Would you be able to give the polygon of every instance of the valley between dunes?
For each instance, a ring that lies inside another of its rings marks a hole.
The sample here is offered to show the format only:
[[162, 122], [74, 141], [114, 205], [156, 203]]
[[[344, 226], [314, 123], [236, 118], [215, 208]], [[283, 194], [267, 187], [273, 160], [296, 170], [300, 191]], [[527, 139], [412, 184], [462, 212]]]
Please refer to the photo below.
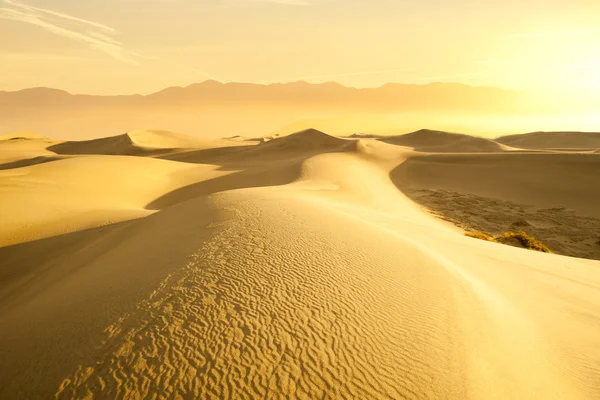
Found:
[[[543, 208], [547, 214], [529, 220], [541, 230], [559, 206], [577, 216], [582, 231], [593, 238], [600, 211], [600, 156], [596, 137], [573, 146], [555, 139], [551, 150], [535, 147], [535, 139], [499, 141], [428, 131], [388, 138], [337, 138], [312, 129], [262, 142], [238, 138], [206, 140], [160, 131], [147, 131], [82, 142], [59, 142], [32, 134], [7, 135], [0, 139], [0, 399], [220, 399], [225, 398], [380, 399], [600, 399], [600, 261], [542, 253], [465, 237], [459, 228], [432, 215], [414, 200], [419, 190], [451, 190], [464, 196], [476, 218], [497, 217], [481, 198], [490, 198]], [[454, 198], [443, 207], [455, 212]]]

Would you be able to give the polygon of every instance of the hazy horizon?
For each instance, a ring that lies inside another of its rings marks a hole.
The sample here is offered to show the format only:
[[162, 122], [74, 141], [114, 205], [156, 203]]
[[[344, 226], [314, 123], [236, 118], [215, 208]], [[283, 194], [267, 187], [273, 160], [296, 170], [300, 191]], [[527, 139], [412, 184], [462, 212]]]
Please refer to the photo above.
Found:
[[518, 91], [453, 83], [424, 84], [420, 85], [386, 84], [376, 88], [357, 89], [336, 83], [324, 84], [299, 83], [260, 85], [245, 83], [218, 84], [212, 81], [182, 87], [169, 87], [147, 95], [104, 96], [71, 94], [58, 88], [49, 89], [39, 88], [13, 92], [0, 92], [0, 106], [3, 110], [0, 120], [0, 133], [33, 132], [56, 139], [86, 139], [116, 135], [126, 131], [153, 129], [168, 130], [203, 137], [245, 136], [252, 137], [291, 133], [310, 127], [338, 135], [362, 133], [390, 135], [410, 132], [423, 128], [471, 134], [490, 138], [510, 134], [537, 131], [597, 131], [600, 120], [595, 108], [598, 97], [530, 90]]
[[[596, 21], [600, 13], [600, 3], [589, 0], [563, 0], [511, 2], [492, 0], [480, 5], [467, 0], [447, 2], [427, 0], [414, 3], [380, 0], [367, 2], [356, 0], [211, 0], [199, 3], [189, 0], [122, 0], [75, 2], [67, 0], [0, 0], [0, 90], [3, 94], [0, 132], [29, 131], [60, 138], [85, 138], [107, 136], [134, 129], [163, 129], [203, 136], [259, 136], [313, 126], [336, 134], [398, 132], [427, 128], [468, 133], [488, 137], [539, 130], [599, 130], [600, 118], [595, 105], [600, 103], [600, 53], [596, 45], [600, 37]], [[73, 102], [37, 92], [12, 98], [10, 93], [34, 88], [52, 88], [76, 95], [90, 95]], [[131, 96], [112, 102], [97, 102], [94, 96]], [[149, 103], [136, 102], [135, 94], [155, 98]], [[301, 88], [298, 82], [316, 85], [334, 82], [330, 86]], [[206, 80], [228, 84], [210, 90]], [[195, 87], [207, 88], [201, 96], [194, 92]]]
[[75, 2], [64, 0], [0, 0], [0, 90], [12, 91], [32, 87], [53, 87], [73, 93], [104, 94], [152, 93], [166, 87], [187, 85], [207, 79], [229, 82], [271, 83], [303, 80], [312, 83], [335, 81], [350, 87], [378, 87], [387, 82], [413, 83], [451, 82], [511, 89], [596, 90], [600, 88], [600, 54], [596, 45], [600, 36], [597, 26], [600, 3], [589, 0], [550, 0], [541, 5], [536, 1], [512, 3], [495, 0], [480, 4], [465, 0], [446, 2], [427, 0], [414, 3], [382, 0], [368, 2], [319, 0], [215, 0], [199, 3], [188, 0], [123, 0]]

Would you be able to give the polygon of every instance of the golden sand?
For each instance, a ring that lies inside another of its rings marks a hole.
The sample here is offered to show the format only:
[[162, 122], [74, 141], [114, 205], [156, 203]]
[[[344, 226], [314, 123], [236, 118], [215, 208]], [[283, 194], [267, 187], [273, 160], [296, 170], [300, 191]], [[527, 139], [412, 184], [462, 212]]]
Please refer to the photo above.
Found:
[[[139, 132], [122, 139], [80, 144], [54, 142], [42, 147], [43, 138], [21, 139], [22, 165], [0, 169], [0, 398], [115, 399], [327, 398], [334, 399], [600, 399], [600, 262], [531, 251], [465, 237], [461, 230], [426, 213], [399, 190], [411, 185], [424, 187], [423, 168], [407, 172], [402, 167], [423, 161], [410, 143], [400, 146], [373, 139], [345, 140], [310, 130], [258, 144], [235, 141], [208, 143], [163, 132]], [[576, 185], [551, 171], [554, 186], [546, 189], [566, 202], [570, 201], [559, 185]], [[14, 139], [0, 141], [0, 153], [20, 162]], [[519, 163], [530, 161], [539, 181], [546, 182], [535, 154], [519, 154]], [[499, 145], [496, 153], [475, 155], [487, 163], [503, 163], [506, 149]], [[505, 198], [529, 195], [511, 193], [509, 182], [486, 190], [502, 192]], [[594, 210], [594, 199], [570, 199], [571, 206]], [[469, 172], [455, 159], [450, 170], [467, 180]], [[580, 177], [592, 173], [599, 160], [581, 166]], [[547, 153], [548, 161], [565, 154]]]

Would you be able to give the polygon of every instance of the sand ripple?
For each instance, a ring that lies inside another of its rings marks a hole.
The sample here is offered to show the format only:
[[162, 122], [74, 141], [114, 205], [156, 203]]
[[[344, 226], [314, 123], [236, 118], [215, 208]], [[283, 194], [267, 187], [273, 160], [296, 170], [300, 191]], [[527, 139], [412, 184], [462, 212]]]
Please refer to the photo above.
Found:
[[[55, 398], [126, 398], [130, 399], [203, 398], [359, 398], [402, 399], [458, 397], [465, 389], [450, 382], [463, 372], [454, 364], [461, 345], [452, 338], [458, 337], [452, 321], [453, 292], [443, 285], [445, 271], [420, 265], [418, 256], [405, 261], [375, 236], [364, 240], [361, 246], [357, 246], [358, 235], [340, 236], [340, 230], [309, 226], [281, 201], [260, 207], [238, 194], [223, 197], [244, 210], [232, 209], [238, 215], [219, 227], [219, 233], [192, 255], [182, 277], [176, 281], [167, 280], [131, 314], [107, 328], [105, 341], [98, 353], [101, 357], [95, 364], [82, 366], [60, 384]], [[293, 237], [295, 228], [303, 229], [304, 235]]]

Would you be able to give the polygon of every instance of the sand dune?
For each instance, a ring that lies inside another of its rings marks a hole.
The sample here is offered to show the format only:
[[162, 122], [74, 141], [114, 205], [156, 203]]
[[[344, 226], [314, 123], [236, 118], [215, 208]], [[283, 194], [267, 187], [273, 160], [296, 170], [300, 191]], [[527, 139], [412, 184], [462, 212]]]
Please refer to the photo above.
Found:
[[0, 135], [0, 141], [19, 140], [44, 140], [48, 139], [38, 134], [30, 132], [16, 132], [14, 133], [10, 133], [2, 135]]
[[253, 147], [250, 151], [260, 153], [278, 153], [282, 152], [286, 153], [293, 152], [323, 152], [342, 151], [352, 147], [355, 141], [335, 137], [314, 129], [308, 129], [285, 136], [274, 138], [258, 146]]
[[[229, 139], [228, 143], [234, 144], [224, 148], [210, 148], [164, 156], [160, 157], [172, 160], [197, 163], [205, 163], [250, 168], [257, 167], [264, 170], [263, 162], [267, 159], [271, 162], [278, 160], [286, 164], [293, 163], [295, 164], [317, 154], [325, 152], [352, 151], [356, 146], [356, 140], [351, 140], [340, 138], [312, 129], [308, 129], [285, 136], [271, 137], [260, 142], [256, 141], [245, 141], [241, 143]], [[276, 169], [270, 162], [266, 167], [270, 169]], [[259, 158], [263, 158], [262, 162], [256, 163]]]
[[600, 171], [600, 157], [589, 154], [542, 154], [505, 153], [501, 154], [441, 155], [422, 156], [411, 158], [392, 173], [392, 178], [399, 186], [420, 189], [442, 189], [471, 194], [548, 208], [557, 207], [565, 207], [587, 216], [600, 217], [600, 208], [597, 201], [600, 197], [600, 186], [596, 184]]
[[97, 139], [84, 141], [71, 141], [59, 143], [48, 148], [48, 150], [61, 154], [79, 155], [84, 154], [117, 155], [147, 155], [161, 153], [165, 150], [191, 148], [195, 149], [214, 148], [221, 147], [234, 144], [224, 140], [208, 140], [186, 135], [165, 131], [134, 131], [111, 137]]
[[534, 132], [532, 133], [504, 136], [496, 139], [497, 142], [512, 146], [521, 148], [534, 149], [600, 149], [600, 133], [588, 132]]
[[94, 227], [148, 215], [154, 211], [146, 207], [162, 194], [198, 181], [223, 175], [229, 172], [218, 171], [212, 166], [198, 166], [148, 158], [117, 156], [90, 156], [78, 158], [70, 158], [37, 165], [0, 171], [0, 208], [12, 211], [0, 213], [0, 246], [4, 246]]
[[[81, 156], [0, 172], [2, 210], [9, 210], [13, 221], [31, 229], [19, 243], [0, 248], [0, 324], [0, 383], [0, 398], [130, 398], [521, 399], [598, 399], [600, 391], [600, 262], [535, 252], [464, 237], [459, 229], [427, 214], [399, 190], [427, 184], [423, 169], [439, 164], [469, 183], [470, 165], [479, 162], [484, 182], [498, 180], [497, 187], [484, 186], [484, 190], [519, 192], [508, 184], [516, 171], [542, 163], [522, 179], [543, 179], [536, 191], [553, 182], [538, 198], [573, 191], [570, 206], [589, 213], [595, 189], [587, 182], [597, 176], [595, 160], [582, 155], [538, 154], [420, 155], [412, 150], [373, 139], [344, 140], [311, 130], [256, 145], [197, 149], [148, 157], [118, 156]], [[90, 219], [119, 211], [122, 222], [88, 229]], [[75, 221], [69, 234], [51, 230], [36, 241], [34, 234], [70, 218]], [[575, 164], [585, 172], [574, 180]]]
[[57, 142], [33, 133], [15, 133], [0, 136], [0, 169], [16, 168], [22, 166], [40, 163], [52, 160], [57, 159], [57, 154], [46, 149]]
[[145, 149], [137, 145], [128, 134], [124, 134], [115, 136], [91, 140], [79, 141], [72, 141], [64, 142], [51, 146], [50, 150], [58, 154], [78, 155], [87, 154], [118, 155], [135, 155], [144, 153]]
[[468, 135], [429, 130], [424, 129], [411, 133], [402, 135], [386, 137], [381, 138], [380, 140], [391, 144], [412, 147], [417, 151], [430, 152], [438, 152], [442, 153], [449, 152], [463, 153], [470, 152], [499, 152], [508, 149], [503, 145], [488, 139], [476, 137]]

